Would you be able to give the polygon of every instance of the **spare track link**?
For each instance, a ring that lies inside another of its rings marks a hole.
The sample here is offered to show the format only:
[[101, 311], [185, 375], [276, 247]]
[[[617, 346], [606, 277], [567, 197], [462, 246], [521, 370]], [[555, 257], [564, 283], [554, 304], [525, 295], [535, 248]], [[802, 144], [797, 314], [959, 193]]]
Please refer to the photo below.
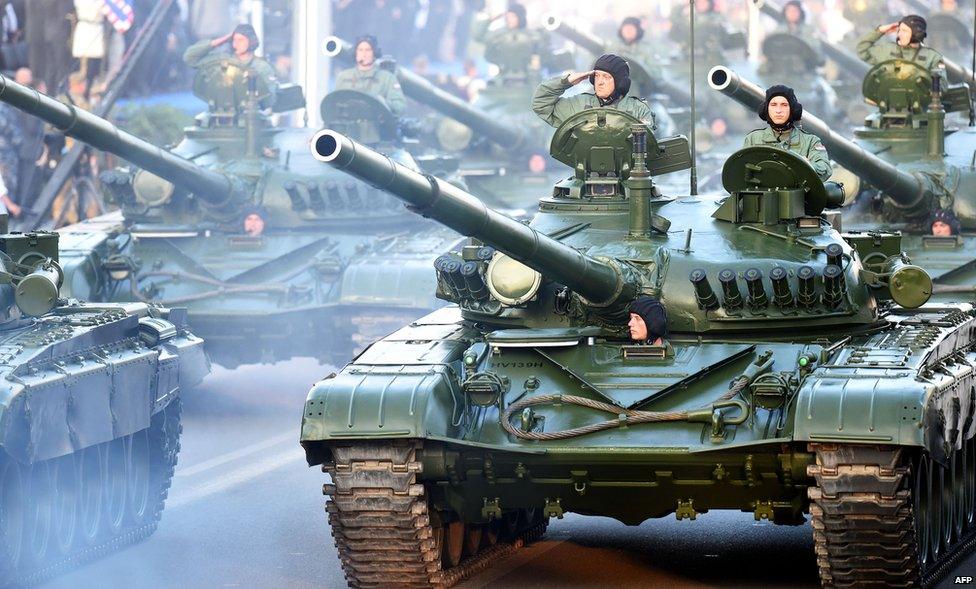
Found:
[[157, 530], [173, 478], [180, 448], [182, 401], [178, 399], [152, 417], [150, 429], [150, 442], [153, 446], [151, 483], [155, 485], [157, 494], [146, 523], [125, 528], [119, 534], [105, 539], [102, 543], [79, 550], [56, 561], [47, 563], [41, 568], [22, 572], [6, 584], [0, 579], [0, 588], [34, 586], [64, 574], [80, 566], [110, 555], [128, 546], [136, 544], [148, 538]]
[[333, 463], [323, 465], [323, 472], [330, 474], [333, 483], [324, 485], [324, 493], [330, 497], [326, 505], [328, 518], [347, 582], [354, 588], [394, 587], [401, 588], [443, 588], [450, 587], [541, 536], [546, 528], [545, 520], [520, 532], [513, 541], [484, 548], [447, 570], [443, 570], [440, 549], [436, 541], [423, 484], [416, 482], [422, 465], [416, 459], [419, 442], [363, 443], [333, 446]]

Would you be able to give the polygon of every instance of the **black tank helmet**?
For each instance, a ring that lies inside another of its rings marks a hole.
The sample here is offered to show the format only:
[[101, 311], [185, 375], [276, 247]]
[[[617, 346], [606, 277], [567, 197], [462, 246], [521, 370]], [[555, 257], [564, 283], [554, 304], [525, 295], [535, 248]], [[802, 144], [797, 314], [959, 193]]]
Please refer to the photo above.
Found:
[[374, 55], [374, 59], [378, 59], [382, 57], [382, 51], [378, 44], [375, 36], [366, 34], [361, 36], [356, 39], [353, 45], [354, 49], [364, 42], [370, 45]]
[[761, 119], [773, 126], [773, 123], [769, 120], [768, 113], [769, 104], [772, 98], [779, 96], [786, 98], [790, 107], [790, 118], [784, 128], [792, 126], [801, 119], [803, 110], [802, 105], [798, 100], [793, 89], [785, 85], [778, 84], [768, 88], [765, 93], [765, 98], [758, 110], [758, 114]]
[[254, 28], [252, 25], [245, 23], [236, 26], [232, 34], [240, 34], [246, 37], [249, 42], [249, 51], [254, 52], [260, 45], [260, 41]]
[[506, 11], [515, 14], [518, 19], [519, 24], [518, 29], [525, 29], [527, 25], [527, 15], [526, 8], [521, 3], [515, 2], [510, 2]]
[[790, 0], [783, 5], [782, 15], [785, 20], [787, 10], [791, 5], [797, 8], [800, 14], [800, 23], [805, 23], [807, 18], [806, 10], [805, 10], [801, 1], [799, 0]]
[[[623, 58], [614, 54], [604, 54], [599, 57], [595, 61], [592, 69], [607, 72], [614, 78], [614, 92], [611, 101], [625, 97], [629, 91], [631, 84], [629, 63]], [[589, 78], [590, 83], [594, 85], [595, 79], [595, 75], [591, 74]]]
[[636, 38], [634, 39], [633, 43], [638, 43], [643, 39], [645, 32], [639, 18], [633, 16], [629, 16], [624, 19], [618, 29], [618, 36], [620, 40], [626, 42], [622, 35], [622, 31], [625, 26], [630, 25], [634, 26], [637, 32]]
[[927, 36], [927, 22], [925, 18], [919, 15], [912, 14], [904, 17], [899, 21], [900, 24], [904, 24], [910, 28], [912, 32], [910, 43], [922, 43]]

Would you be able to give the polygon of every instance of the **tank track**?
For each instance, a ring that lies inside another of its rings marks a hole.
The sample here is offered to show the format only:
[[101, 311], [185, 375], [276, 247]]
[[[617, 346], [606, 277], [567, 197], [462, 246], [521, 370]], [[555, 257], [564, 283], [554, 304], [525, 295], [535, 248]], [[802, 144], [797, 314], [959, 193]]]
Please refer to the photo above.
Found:
[[42, 565], [29, 568], [19, 567], [12, 579], [0, 579], [0, 587], [27, 587], [37, 585], [81, 566], [109, 555], [126, 547], [142, 541], [151, 536], [157, 529], [174, 475], [180, 449], [181, 419], [182, 407], [180, 399], [176, 399], [162, 411], [153, 416], [149, 431], [150, 468], [149, 472], [154, 498], [148, 507], [142, 523], [131, 523], [112, 536], [104, 539], [99, 544], [77, 549], [69, 554], [47, 559]]
[[[824, 587], [926, 587], [934, 585], [976, 545], [976, 525], [970, 524], [938, 558], [923, 567], [920, 562], [913, 478], [917, 470], [909, 455], [910, 449], [893, 447], [837, 444], [810, 444], [810, 450], [816, 455], [816, 464], [808, 466], [808, 473], [817, 483], [808, 489], [815, 549], [821, 582]], [[971, 439], [967, 447], [973, 448]]]
[[323, 465], [323, 471], [331, 475], [333, 483], [324, 485], [323, 492], [330, 497], [325, 508], [348, 584], [355, 588], [393, 587], [402, 588], [443, 588], [450, 587], [516, 551], [526, 543], [536, 540], [544, 534], [548, 523], [546, 519], [527, 522], [507, 541], [491, 545], [483, 541], [479, 550], [463, 559], [455, 566], [444, 566], [439, 538], [444, 536], [438, 529], [439, 515], [431, 513], [424, 485], [416, 481], [422, 465], [416, 459], [420, 443], [349, 443], [332, 448], [334, 462]]

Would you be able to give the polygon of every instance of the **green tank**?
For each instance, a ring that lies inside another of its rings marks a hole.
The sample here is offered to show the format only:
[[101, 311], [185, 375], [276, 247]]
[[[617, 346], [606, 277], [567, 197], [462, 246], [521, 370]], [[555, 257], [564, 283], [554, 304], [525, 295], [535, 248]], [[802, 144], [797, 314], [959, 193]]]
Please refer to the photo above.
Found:
[[[387, 60], [381, 67], [391, 68], [395, 73], [405, 96], [433, 110], [438, 115], [424, 124], [430, 133], [418, 147], [434, 145], [442, 152], [456, 155], [460, 159], [458, 172], [464, 183], [472, 193], [498, 207], [511, 209], [531, 206], [539, 192], [558, 180], [562, 171], [545, 157], [546, 147], [553, 130], [531, 111], [531, 96], [538, 82], [535, 78], [510, 80], [504, 83], [490, 84], [479, 96], [478, 102], [471, 104], [435, 86], [424, 77]], [[323, 42], [324, 52], [338, 63], [348, 67], [355, 66], [352, 44], [332, 35]]]
[[[62, 294], [86, 300], [137, 301], [187, 306], [191, 327], [206, 340], [212, 360], [226, 366], [308, 356], [344, 362], [363, 345], [417, 315], [441, 306], [434, 296], [430, 262], [459, 238], [407, 212], [396, 200], [341, 173], [322, 169], [306, 150], [312, 129], [274, 127], [260, 107], [268, 90], [232, 71], [225, 78], [201, 69], [194, 89], [210, 106], [170, 151], [130, 135], [94, 115], [44, 96], [4, 78], [0, 87], [0, 100], [44, 120], [79, 140], [126, 160], [134, 166], [104, 173], [100, 180], [121, 213], [61, 229], [66, 279]], [[415, 157], [401, 146], [399, 121], [376, 98], [344, 90], [325, 97], [320, 106], [325, 120], [416, 170], [444, 172], [457, 165], [449, 157]], [[287, 112], [305, 105], [300, 87], [287, 86], [278, 91], [274, 110]], [[258, 215], [265, 229], [255, 234], [245, 232], [248, 215]]]
[[186, 311], [139, 303], [84, 303], [58, 295], [65, 273], [60, 262], [59, 234], [51, 232], [8, 233], [6, 211], [0, 215], [0, 335], [3, 339], [0, 396], [0, 586], [32, 586], [67, 569], [146, 538], [154, 532], [162, 514], [180, 448], [181, 393], [194, 386], [210, 371], [201, 340], [187, 330]]
[[[900, 247], [932, 276], [938, 300], [967, 300], [976, 290], [976, 270], [972, 269], [976, 246], [976, 203], [971, 195], [976, 194], [976, 175], [970, 162], [976, 147], [976, 126], [956, 127], [946, 124], [946, 114], [953, 112], [969, 112], [969, 90], [964, 87], [949, 87], [944, 93], [928, 73], [914, 64], [892, 61], [876, 65], [864, 80], [864, 95], [882, 107], [866, 119], [864, 126], [855, 129], [853, 142], [842, 136], [806, 109], [802, 119], [803, 129], [820, 137], [831, 157], [849, 173], [842, 172], [849, 204], [842, 215], [844, 229], [868, 234], [879, 228], [903, 233]], [[710, 73], [710, 85], [750, 109], [758, 108], [765, 96], [760, 88], [726, 68], [719, 67]], [[961, 231], [951, 236], [940, 237], [931, 234], [931, 218], [938, 209], [951, 210], [959, 222]]]
[[[657, 140], [631, 116], [614, 110], [590, 109], [567, 119], [552, 138], [551, 155], [573, 169], [573, 177], [539, 200], [539, 212], [527, 227], [452, 186], [415, 173], [333, 131], [318, 132], [311, 146], [322, 161], [394, 193], [412, 208], [472, 238], [468, 279], [456, 281], [450, 260], [438, 263], [439, 292], [454, 303], [373, 344], [362, 356], [310, 389], [300, 435], [310, 465], [320, 465], [332, 479], [324, 486], [329, 521], [347, 579], [352, 586], [448, 586], [544, 531], [547, 519], [569, 512], [612, 517], [630, 525], [671, 514], [688, 521], [711, 509], [738, 509], [778, 524], [801, 525], [809, 517], [823, 584], [896, 583], [909, 587], [938, 573], [946, 558], [973, 535], [974, 497], [974, 308], [966, 304], [927, 304], [932, 281], [902, 254], [887, 255], [884, 245], [898, 234], [848, 241], [823, 218], [824, 207], [840, 206], [844, 196], [821, 182], [805, 160], [781, 150], [757, 146], [733, 153], [722, 171], [727, 195], [669, 198], [655, 191], [655, 177], [689, 166], [688, 144], [682, 139]], [[626, 327], [629, 304], [640, 294], [655, 296], [667, 310], [670, 335], [662, 343], [631, 342]]]

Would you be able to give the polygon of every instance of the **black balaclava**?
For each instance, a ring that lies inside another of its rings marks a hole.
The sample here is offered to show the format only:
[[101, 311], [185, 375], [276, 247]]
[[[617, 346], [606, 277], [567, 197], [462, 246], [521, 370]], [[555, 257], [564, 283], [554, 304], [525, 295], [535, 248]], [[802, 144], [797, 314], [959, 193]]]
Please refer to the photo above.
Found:
[[233, 34], [241, 34], [248, 38], [249, 42], [249, 52], [253, 52], [261, 45], [256, 32], [252, 25], [244, 23], [246, 24], [240, 24], [234, 29]]
[[626, 43], [622, 35], [622, 30], [625, 25], [633, 25], [637, 31], [637, 35], [633, 42], [634, 44], [638, 43], [643, 39], [645, 32], [642, 26], [640, 19], [636, 17], [631, 16], [625, 18], [618, 29], [618, 36], [620, 40]]
[[508, 6], [507, 12], [514, 13], [518, 17], [519, 23], [518, 29], [525, 29], [527, 25], [527, 17], [526, 8], [521, 3], [515, 2], [511, 2]]
[[950, 226], [952, 234], [953, 236], [960, 234], [961, 226], [959, 220], [951, 210], [947, 209], [937, 209], [932, 215], [929, 221], [930, 228], [935, 222], [943, 222]]
[[[605, 101], [601, 100], [602, 105], [609, 104], [625, 97], [629, 91], [631, 85], [629, 65], [625, 59], [614, 54], [604, 54], [597, 58], [592, 69], [610, 73], [614, 80], [614, 93]], [[595, 75], [591, 75], [589, 80], [592, 85], [595, 81]]]
[[[774, 85], [767, 89], [765, 95], [765, 99], [760, 107], [758, 112], [759, 116], [763, 121], [768, 123], [773, 130], [779, 133], [794, 127], [796, 122], [802, 117], [802, 106], [798, 101], [792, 88], [784, 85]], [[786, 97], [790, 107], [790, 119], [783, 125], [777, 125], [772, 123], [768, 116], [768, 109], [771, 99], [778, 96]]]
[[658, 300], [650, 296], [642, 295], [635, 299], [629, 306], [629, 312], [639, 315], [643, 320], [647, 328], [648, 334], [648, 341], [652, 342], [660, 337], [664, 337], [668, 336], [667, 315], [666, 310], [663, 304]]
[[922, 43], [927, 36], [927, 22], [922, 16], [913, 14], [903, 17], [899, 22], [899, 24], [905, 24], [912, 30], [911, 43]]

